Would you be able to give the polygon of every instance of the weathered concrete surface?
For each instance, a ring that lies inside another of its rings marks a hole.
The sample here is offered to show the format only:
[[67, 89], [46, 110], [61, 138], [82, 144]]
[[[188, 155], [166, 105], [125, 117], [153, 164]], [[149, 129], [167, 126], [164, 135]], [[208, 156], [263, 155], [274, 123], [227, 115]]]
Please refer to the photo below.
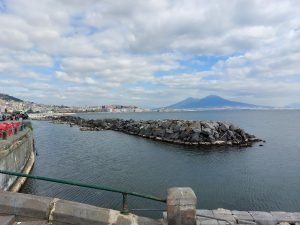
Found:
[[[0, 140], [0, 169], [9, 171], [29, 173], [33, 165], [35, 159], [33, 137], [33, 133], [31, 128], [26, 128], [25, 130], [18, 132], [18, 134], [10, 136], [7, 140]], [[12, 189], [17, 192], [25, 181], [25, 178], [18, 178], [14, 176], [5, 175], [0, 173], [0, 190], [8, 190]]]
[[15, 221], [22, 222], [23, 225], [25, 221], [30, 221], [32, 225], [36, 224], [31, 221], [38, 221], [41, 225], [46, 223], [53, 225], [94, 225], [160, 225], [160, 222], [149, 218], [140, 217], [133, 214], [123, 215], [118, 211], [110, 209], [101, 208], [85, 204], [58, 199], [54, 198], [42, 197], [31, 195], [18, 193], [6, 192], [0, 192], [0, 215], [14, 215]]
[[117, 119], [112, 119], [86, 120], [79, 117], [67, 116], [62, 116], [60, 117], [51, 117], [47, 120], [51, 120], [55, 123], [67, 123], [71, 125], [78, 125], [82, 131], [90, 131], [111, 130], [123, 132], [128, 134], [135, 135], [155, 140], [184, 145], [202, 146], [219, 145], [227, 145], [248, 146], [253, 143], [261, 140], [256, 138], [255, 136], [247, 133], [240, 128], [232, 124], [218, 121], [201, 121], [179, 120], [155, 120], [141, 121]]
[[8, 214], [22, 217], [27, 217], [39, 219], [47, 219], [49, 216], [50, 208], [50, 204], [53, 200], [51, 198], [35, 196], [33, 195], [28, 195], [19, 193], [15, 193], [11, 192], [1, 191], [0, 194], [0, 214]]

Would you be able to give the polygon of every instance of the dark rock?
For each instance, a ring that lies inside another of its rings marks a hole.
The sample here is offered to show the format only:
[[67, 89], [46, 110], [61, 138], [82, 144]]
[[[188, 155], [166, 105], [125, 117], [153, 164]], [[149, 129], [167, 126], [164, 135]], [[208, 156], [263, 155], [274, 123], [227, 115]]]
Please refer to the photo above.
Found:
[[197, 133], [192, 134], [191, 138], [190, 139], [191, 142], [199, 142], [200, 140], [200, 133], [199, 132]]
[[55, 123], [64, 123], [81, 126], [81, 130], [112, 130], [124, 132], [129, 134], [136, 135], [161, 141], [169, 142], [188, 145], [223, 145], [225, 144], [230, 145], [249, 146], [252, 142], [263, 141], [258, 139], [253, 135], [247, 133], [235, 125], [222, 122], [208, 121], [173, 120], [156, 120], [140, 121], [117, 119], [111, 119], [85, 120], [79, 117], [65, 116], [61, 117], [55, 117], [49, 118]]
[[211, 135], [211, 129], [207, 128], [203, 128], [201, 132], [203, 135], [207, 136]]
[[229, 128], [232, 132], [233, 131], [239, 130], [240, 128], [232, 124], [229, 126]]
[[219, 126], [219, 130], [223, 132], [226, 132], [228, 130], [224, 124], [222, 122]]

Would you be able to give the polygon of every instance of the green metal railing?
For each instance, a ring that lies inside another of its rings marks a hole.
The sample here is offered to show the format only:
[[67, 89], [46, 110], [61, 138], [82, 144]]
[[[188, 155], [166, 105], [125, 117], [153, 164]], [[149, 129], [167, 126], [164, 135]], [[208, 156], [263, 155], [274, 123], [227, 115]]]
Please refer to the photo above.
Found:
[[141, 194], [140, 193], [123, 191], [107, 187], [96, 186], [96, 185], [85, 184], [77, 182], [59, 179], [51, 178], [50, 177], [36, 176], [21, 173], [2, 170], [0, 170], [0, 173], [3, 174], [15, 176], [20, 177], [25, 177], [31, 179], [47, 181], [57, 183], [64, 184], [81, 187], [112, 192], [118, 193], [122, 194], [122, 208], [121, 213], [123, 214], [127, 214], [129, 213], [128, 204], [128, 195], [155, 201], [159, 202], [166, 203], [166, 199], [162, 199], [154, 196]]

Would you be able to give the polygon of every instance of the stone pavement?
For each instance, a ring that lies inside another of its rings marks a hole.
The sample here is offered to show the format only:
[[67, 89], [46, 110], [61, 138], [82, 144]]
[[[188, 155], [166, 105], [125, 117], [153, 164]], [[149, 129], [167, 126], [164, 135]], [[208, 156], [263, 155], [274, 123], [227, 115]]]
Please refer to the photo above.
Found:
[[[300, 225], [300, 212], [272, 212], [252, 211], [246, 212], [248, 211], [232, 211], [224, 209], [210, 210], [205, 210], [201, 209], [196, 211], [197, 217], [197, 225], [214, 225], [237, 224], [243, 224], [272, 225], [282, 224], [287, 225]], [[212, 219], [216, 217], [218, 219]]]

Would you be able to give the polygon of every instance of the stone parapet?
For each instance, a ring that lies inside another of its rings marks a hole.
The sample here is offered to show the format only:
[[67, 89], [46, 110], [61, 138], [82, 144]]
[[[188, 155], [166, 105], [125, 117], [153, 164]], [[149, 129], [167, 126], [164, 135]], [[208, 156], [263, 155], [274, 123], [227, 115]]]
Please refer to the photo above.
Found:
[[16, 221], [32, 221], [36, 220], [45, 221], [49, 224], [54, 225], [121, 225], [157, 225], [161, 224], [160, 222], [149, 218], [141, 217], [133, 214], [125, 215], [121, 214], [121, 212], [115, 210], [102, 208], [85, 204], [63, 200], [55, 198], [43, 197], [25, 194], [8, 192], [0, 192], [0, 215], [13, 215], [16, 219]]
[[[55, 198], [43, 197], [25, 194], [8, 192], [4, 191], [0, 192], [0, 225], [22, 224], [31, 225], [163, 225], [189, 225], [193, 224], [202, 225], [224, 225], [229, 224], [233, 225], [237, 224], [270, 225], [300, 225], [300, 212], [278, 212], [274, 211], [270, 212], [254, 211], [241, 211], [221, 209], [212, 210], [202, 209], [196, 209], [196, 199], [193, 192], [190, 188], [171, 188], [168, 192], [167, 211], [164, 215], [164, 220], [156, 220], [135, 215], [134, 214], [124, 215], [119, 211], [107, 209], [80, 203], [63, 200]], [[10, 223], [13, 219], [14, 223]], [[7, 220], [7, 223], [2, 222]]]

